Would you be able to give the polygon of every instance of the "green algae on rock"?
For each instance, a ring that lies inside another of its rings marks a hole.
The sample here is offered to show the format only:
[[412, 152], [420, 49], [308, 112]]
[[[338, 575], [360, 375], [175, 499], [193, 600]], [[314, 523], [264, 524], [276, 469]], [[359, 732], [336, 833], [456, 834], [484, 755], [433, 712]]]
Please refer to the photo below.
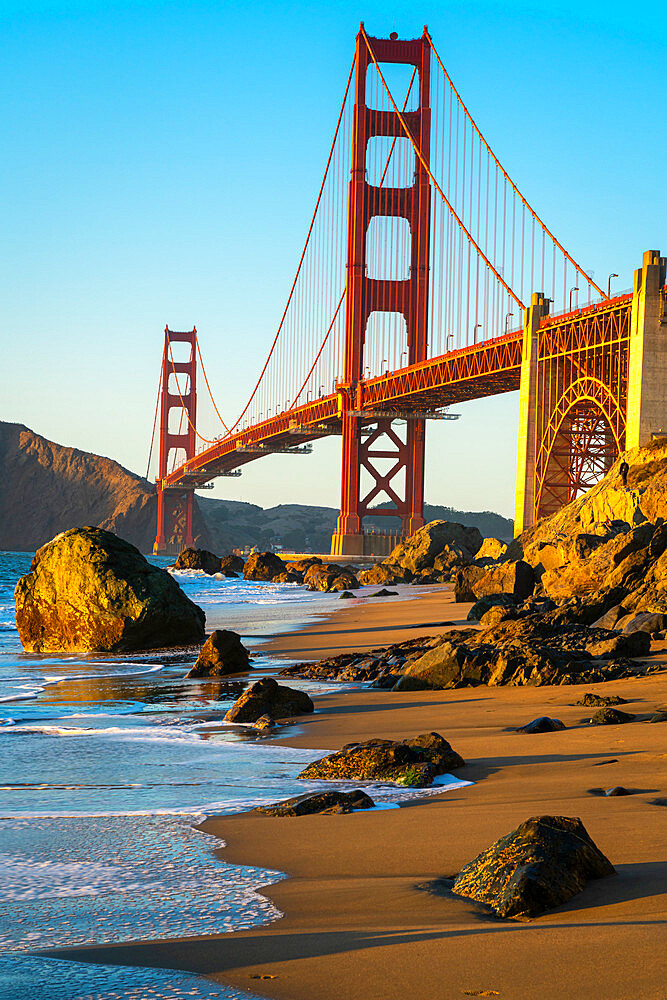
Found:
[[204, 639], [205, 613], [188, 599], [169, 573], [150, 564], [134, 546], [110, 532], [94, 527], [81, 527], [64, 532], [36, 551], [29, 573], [18, 581], [15, 589], [16, 623], [23, 648], [29, 652], [125, 652], [199, 643]]
[[593, 842], [580, 819], [561, 816], [541, 816], [528, 819], [511, 832], [498, 840], [462, 869], [451, 888], [456, 895], [467, 897], [490, 906], [497, 915], [504, 918], [528, 919], [564, 903], [583, 889], [587, 881], [614, 874], [616, 870]]
[[407, 777], [411, 787], [424, 787], [431, 784], [435, 777], [463, 766], [465, 762], [441, 735], [432, 731], [408, 740], [398, 741], [379, 739], [345, 745], [340, 751], [322, 758], [308, 765], [297, 777], [303, 779], [343, 780], [347, 779], [401, 782]]

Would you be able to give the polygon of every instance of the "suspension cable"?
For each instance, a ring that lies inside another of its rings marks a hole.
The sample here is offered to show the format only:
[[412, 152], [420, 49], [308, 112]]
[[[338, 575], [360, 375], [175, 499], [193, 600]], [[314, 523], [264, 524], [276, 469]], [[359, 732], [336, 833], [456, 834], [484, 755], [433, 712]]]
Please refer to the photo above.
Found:
[[381, 71], [367, 35], [362, 23], [361, 31], [367, 46], [369, 54], [394, 110], [407, 137], [410, 141], [419, 160], [434, 186], [442, 198], [459, 227], [473, 247], [508, 293], [522, 310], [526, 307], [524, 305], [484, 253], [474, 239], [445, 195], [430, 169], [410, 130], [406, 124], [403, 115], [397, 106]]
[[238, 425], [249, 408], [268, 366], [284, 323], [287, 312], [293, 296], [309, 243], [317, 215], [330, 165], [333, 157], [335, 145], [344, 111], [356, 61], [356, 52], [348, 77], [342, 102], [322, 181], [317, 198], [313, 214], [297, 269], [281, 319], [266, 361], [248, 401], [240, 416], [228, 431], [230, 435]]
[[219, 411], [210, 388], [202, 356], [199, 345], [197, 334], [195, 332], [195, 341], [197, 353], [206, 385], [212, 404], [219, 419], [228, 435], [231, 433]]
[[565, 249], [536, 213], [509, 176], [484, 137], [452, 81], [437, 51], [429, 32], [425, 31], [430, 47], [442, 71], [468, 120], [502, 175], [543, 230], [590, 286], [594, 288], [604, 299], [608, 298], [607, 293], [603, 291], [577, 263]]
[[160, 394], [162, 386], [163, 372], [163, 364], [160, 367], [160, 375], [156, 403], [153, 427], [147, 465], [146, 478], [148, 480], [150, 471], [150, 467], [155, 436], [160, 399]]

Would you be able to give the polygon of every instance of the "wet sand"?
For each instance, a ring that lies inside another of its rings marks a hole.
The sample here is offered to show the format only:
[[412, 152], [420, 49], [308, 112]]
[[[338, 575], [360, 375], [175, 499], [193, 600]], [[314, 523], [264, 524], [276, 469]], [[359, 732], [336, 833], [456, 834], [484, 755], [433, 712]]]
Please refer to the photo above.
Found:
[[[579, 687], [467, 689], [443, 692], [342, 691], [318, 699], [317, 712], [290, 733], [286, 743], [327, 750], [353, 740], [380, 736], [398, 738], [433, 729], [443, 734], [468, 762], [457, 774], [476, 783], [396, 810], [298, 818], [273, 818], [250, 814], [208, 820], [204, 828], [226, 842], [220, 853], [228, 861], [282, 870], [291, 877], [262, 890], [286, 915], [267, 927], [207, 938], [87, 948], [67, 953], [74, 958], [198, 971], [243, 990], [284, 1000], [430, 1000], [450, 1000], [467, 996], [497, 996], [504, 1000], [665, 1000], [665, 944], [667, 925], [667, 806], [652, 803], [667, 798], [667, 724], [646, 721], [657, 707], [667, 703], [667, 673], [648, 677]], [[595, 842], [617, 868], [617, 875], [591, 883], [567, 904], [528, 923], [493, 920], [468, 900], [433, 894], [418, 886], [457, 872], [470, 859], [524, 819], [537, 814], [579, 815]], [[362, 613], [366, 636], [353, 607], [304, 630], [299, 652], [359, 648], [387, 643], [406, 622], [398, 603], [369, 605]], [[590, 727], [586, 723], [593, 710], [574, 705], [587, 689], [630, 699], [623, 709], [638, 715], [637, 721], [623, 726]], [[511, 731], [542, 713], [558, 717], [569, 727], [563, 731], [530, 736]], [[442, 591], [412, 603], [413, 623], [436, 619]], [[624, 785], [636, 794], [609, 798], [589, 794], [590, 789]]]

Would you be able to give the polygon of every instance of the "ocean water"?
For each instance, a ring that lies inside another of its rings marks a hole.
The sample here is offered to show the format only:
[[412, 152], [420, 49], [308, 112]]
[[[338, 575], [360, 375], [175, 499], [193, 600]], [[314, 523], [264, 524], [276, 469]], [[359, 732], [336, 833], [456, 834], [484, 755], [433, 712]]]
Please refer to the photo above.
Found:
[[[324, 782], [298, 782], [295, 775], [321, 752], [272, 745], [250, 728], [220, 725], [221, 717], [232, 703], [217, 680], [185, 680], [197, 650], [131, 656], [39, 656], [22, 653], [14, 623], [13, 591], [17, 578], [29, 570], [31, 554], [0, 552], [0, 977], [0, 998], [34, 998], [37, 983], [42, 1000], [167, 997], [171, 1000], [193, 996], [238, 999], [240, 994], [198, 977], [170, 971], [96, 966], [35, 955], [43, 949], [98, 943], [218, 933], [252, 926], [281, 916], [257, 888], [281, 877], [281, 873], [224, 863], [215, 853], [221, 842], [196, 829], [205, 815], [237, 812], [308, 790], [327, 786]], [[279, 664], [261, 650], [267, 636], [330, 610], [339, 596], [314, 594], [296, 586], [253, 583], [190, 572], [175, 576], [188, 595], [207, 612], [207, 628], [230, 627], [241, 633], [252, 652], [254, 665], [261, 673], [274, 671]], [[390, 785], [375, 785], [370, 791], [378, 802], [391, 805], [416, 793]], [[290, 681], [308, 690], [313, 697], [334, 686]]]

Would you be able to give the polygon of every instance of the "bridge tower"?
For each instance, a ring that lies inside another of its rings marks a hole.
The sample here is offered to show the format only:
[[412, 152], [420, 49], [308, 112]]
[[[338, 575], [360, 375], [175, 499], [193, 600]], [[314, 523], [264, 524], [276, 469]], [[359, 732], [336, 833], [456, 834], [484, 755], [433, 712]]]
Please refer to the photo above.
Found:
[[[154, 554], [175, 554], [194, 544], [193, 522], [194, 516], [194, 489], [182, 486], [167, 486], [164, 482], [173, 459], [176, 465], [195, 457], [196, 399], [196, 328], [186, 332], [171, 331], [167, 326], [165, 330], [160, 397], [159, 468], [157, 480], [157, 532], [153, 550]], [[174, 361], [172, 344], [183, 343], [189, 345], [189, 355], [186, 361]]]
[[[381, 188], [370, 185], [365, 178], [368, 141], [376, 137], [402, 138], [405, 134], [396, 112], [369, 108], [366, 99], [368, 69], [373, 63], [362, 31], [357, 35], [351, 176], [349, 187], [344, 379], [339, 391], [342, 425], [342, 472], [341, 511], [332, 541], [332, 555], [364, 555], [363, 520], [383, 492], [393, 503], [393, 507], [372, 512], [400, 518], [403, 532], [409, 534], [423, 525], [425, 422], [422, 418], [408, 421], [404, 442], [392, 427], [391, 418], [379, 418], [368, 439], [362, 439], [362, 421], [358, 415], [363, 403], [364, 346], [368, 321], [373, 312], [403, 313], [407, 330], [407, 366], [426, 360], [428, 324], [430, 182], [425, 167], [416, 156], [413, 185], [402, 188]], [[419, 107], [402, 115], [427, 165], [430, 159], [430, 47], [426, 30], [418, 40], [370, 39], [378, 63], [405, 64], [416, 67], [419, 84]], [[381, 215], [407, 219], [411, 234], [410, 275], [405, 281], [370, 278], [367, 273], [367, 234], [371, 220]], [[366, 496], [361, 496], [361, 468], [369, 473], [374, 483]], [[390, 471], [382, 472], [376, 460], [392, 460]], [[392, 482], [398, 476], [405, 480], [400, 494]]]
[[644, 252], [642, 267], [636, 271], [633, 292], [560, 316], [549, 317], [543, 293], [535, 293], [525, 315], [521, 376], [515, 531], [518, 535], [541, 517], [551, 514], [592, 486], [609, 469], [621, 452], [649, 443], [653, 434], [667, 434], [667, 259], [654, 250]]

